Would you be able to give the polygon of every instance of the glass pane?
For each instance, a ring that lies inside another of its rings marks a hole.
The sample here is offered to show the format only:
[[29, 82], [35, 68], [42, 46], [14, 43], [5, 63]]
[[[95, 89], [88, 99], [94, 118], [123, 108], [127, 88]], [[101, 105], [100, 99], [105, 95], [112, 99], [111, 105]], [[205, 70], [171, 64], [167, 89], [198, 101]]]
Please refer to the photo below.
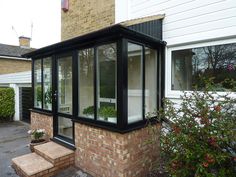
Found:
[[[232, 44], [219, 45], [203, 47], [182, 50], [174, 51], [172, 53], [172, 90], [193, 90], [194, 87], [197, 87], [198, 90], [202, 90], [205, 86], [204, 82], [202, 82], [202, 78], [208, 79], [213, 78], [214, 85], [212, 89], [216, 91], [233, 91], [234, 86], [232, 85], [233, 81], [236, 81], [236, 54], [235, 56], [236, 48], [236, 43]], [[225, 81], [226, 78], [229, 81]]]
[[137, 121], [142, 120], [142, 72], [142, 46], [130, 43], [128, 43], [128, 123], [136, 122]]
[[42, 108], [42, 93], [41, 78], [41, 60], [35, 60], [34, 63], [34, 107], [37, 108]]
[[111, 44], [99, 46], [97, 50], [98, 54], [98, 64], [97, 68], [98, 74], [97, 73], [98, 79], [97, 77], [98, 87], [98, 99], [97, 97], [98, 103], [97, 102], [98, 112], [98, 119], [103, 121], [107, 121], [112, 123], [116, 123], [117, 121], [117, 116], [116, 95], [116, 70], [117, 54], [117, 50], [116, 45], [117, 44], [113, 43]]
[[149, 48], [145, 48], [145, 114], [147, 117], [147, 113], [151, 113], [151, 116], [153, 115], [152, 113], [154, 113], [157, 109], [157, 51]]
[[43, 104], [44, 102], [43, 109], [49, 110], [52, 110], [52, 63], [51, 58], [47, 58], [43, 59], [43, 91], [44, 95], [43, 100], [44, 98]]
[[66, 118], [62, 117], [58, 117], [58, 134], [66, 137], [72, 139], [73, 126], [71, 125], [73, 125], [71, 119]]
[[58, 112], [62, 113], [71, 114], [72, 114], [72, 57], [70, 56], [68, 57], [58, 59]]
[[94, 49], [90, 48], [92, 49], [87, 49], [79, 51], [79, 116], [90, 118], [94, 118]]

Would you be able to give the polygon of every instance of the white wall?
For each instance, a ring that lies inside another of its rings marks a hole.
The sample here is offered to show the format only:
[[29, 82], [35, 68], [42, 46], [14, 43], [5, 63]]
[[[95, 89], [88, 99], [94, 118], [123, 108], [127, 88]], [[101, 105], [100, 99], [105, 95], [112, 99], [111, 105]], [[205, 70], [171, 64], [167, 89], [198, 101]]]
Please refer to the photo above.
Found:
[[213, 39], [222, 38], [226, 38], [236, 37], [236, 0], [116, 0], [116, 23], [123, 21], [152, 15], [163, 14], [167, 15], [163, 21], [163, 38], [167, 43], [168, 46], [178, 45], [186, 43], [195, 43], [198, 41], [209, 41]]
[[161, 14], [165, 14], [165, 18], [163, 20], [163, 40], [167, 42], [166, 55], [165, 91], [165, 97], [171, 98], [175, 103], [180, 103], [180, 96], [182, 92], [171, 90], [171, 51], [174, 50], [184, 49], [193, 47], [197, 47], [230, 43], [236, 43], [236, 0], [116, 0], [116, 14], [115, 12], [116, 23], [124, 21], [148, 16]]

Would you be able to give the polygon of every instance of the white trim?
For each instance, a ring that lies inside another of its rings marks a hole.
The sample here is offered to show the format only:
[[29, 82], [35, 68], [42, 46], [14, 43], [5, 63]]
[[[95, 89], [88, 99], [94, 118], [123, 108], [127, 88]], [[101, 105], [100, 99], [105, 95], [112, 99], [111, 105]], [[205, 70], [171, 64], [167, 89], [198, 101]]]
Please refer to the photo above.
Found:
[[[216, 40], [213, 41], [197, 43], [188, 45], [184, 45], [173, 47], [167, 47], [166, 50], [166, 57], [165, 76], [165, 97], [168, 98], [180, 99], [180, 98], [182, 94], [183, 96], [183, 91], [171, 90], [171, 86], [172, 74], [171, 76], [172, 71], [172, 67], [171, 52], [176, 50], [180, 50], [193, 48], [209, 46], [216, 45], [228, 44], [232, 43], [236, 43], [236, 38], [232, 39]], [[221, 95], [223, 95], [228, 94], [225, 92], [217, 92]], [[184, 91], [184, 92], [188, 92], [191, 93], [191, 91]]]
[[6, 59], [11, 59], [18, 60], [31, 61], [31, 59], [29, 58], [17, 57], [5, 56], [1, 56], [0, 54], [0, 58], [3, 59], [3, 58]]

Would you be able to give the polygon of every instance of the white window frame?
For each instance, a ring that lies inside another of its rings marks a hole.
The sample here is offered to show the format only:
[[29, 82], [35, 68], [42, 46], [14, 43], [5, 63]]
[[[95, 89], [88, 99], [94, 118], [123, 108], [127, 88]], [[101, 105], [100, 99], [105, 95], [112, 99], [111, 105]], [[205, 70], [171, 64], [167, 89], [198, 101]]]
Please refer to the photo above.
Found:
[[[167, 46], [166, 51], [166, 55], [165, 74], [165, 97], [167, 98], [180, 99], [181, 95], [183, 95], [184, 92], [191, 93], [192, 91], [184, 91], [173, 90], [171, 89], [172, 73], [172, 60], [171, 55], [172, 51], [187, 49], [202, 47], [210, 46], [215, 45], [221, 45], [225, 44], [236, 43], [236, 38], [232, 38], [234, 39], [226, 39], [204, 42], [200, 42], [198, 43], [185, 45], [170, 47]], [[225, 95], [228, 93], [226, 92], [216, 92], [221, 95]], [[236, 91], [235, 93], [234, 91], [232, 96], [236, 98]]]

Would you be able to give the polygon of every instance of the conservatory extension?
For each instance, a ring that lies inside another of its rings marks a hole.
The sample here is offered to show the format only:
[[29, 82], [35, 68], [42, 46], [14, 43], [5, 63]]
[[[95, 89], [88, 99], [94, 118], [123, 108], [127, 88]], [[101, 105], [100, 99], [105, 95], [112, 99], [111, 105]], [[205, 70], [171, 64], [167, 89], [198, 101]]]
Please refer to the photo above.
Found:
[[[93, 141], [97, 143], [97, 151], [104, 146], [99, 144], [99, 140], [103, 145], [105, 143], [107, 136], [115, 136], [115, 139], [111, 138], [108, 143], [113, 148], [120, 137], [129, 136], [129, 143], [133, 144], [138, 143], [136, 135], [133, 137], [132, 132], [141, 130], [141, 134], [137, 136], [143, 141], [142, 136], [146, 137], [143, 130], [147, 122], [147, 117], [161, 106], [161, 100], [163, 96], [163, 65], [163, 51], [165, 43], [152, 37], [130, 29], [121, 25], [115, 25], [110, 27], [65, 41], [40, 49], [25, 55], [32, 58], [32, 78], [34, 98], [34, 104], [31, 115], [31, 126], [38, 128], [43, 127], [49, 132], [51, 139], [67, 146], [78, 150], [80, 155], [85, 152], [81, 150], [83, 143], [87, 148], [87, 152], [91, 143], [88, 137], [92, 131], [95, 135]], [[76, 165], [85, 168], [84, 162], [81, 162], [77, 156]]]

